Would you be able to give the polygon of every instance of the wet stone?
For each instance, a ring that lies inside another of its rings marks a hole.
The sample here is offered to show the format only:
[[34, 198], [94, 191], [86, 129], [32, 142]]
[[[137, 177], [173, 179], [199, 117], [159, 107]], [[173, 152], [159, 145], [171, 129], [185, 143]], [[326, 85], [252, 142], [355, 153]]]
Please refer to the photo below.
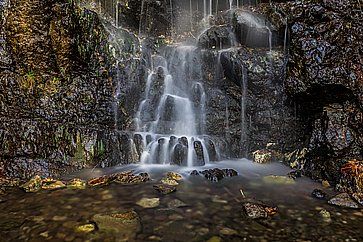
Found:
[[167, 178], [172, 179], [176, 181], [181, 181], [183, 178], [181, 175], [175, 172], [168, 172], [166, 176]]
[[331, 217], [330, 212], [328, 212], [328, 211], [324, 209], [319, 212], [319, 213], [321, 217], [322, 217], [325, 222], [331, 222]]
[[158, 184], [153, 186], [155, 190], [164, 195], [166, 195], [172, 193], [176, 191], [176, 187], [174, 186], [167, 185], [163, 184]]
[[94, 231], [95, 231], [96, 228], [94, 224], [84, 224], [86, 225], [82, 225], [75, 228], [75, 232], [82, 233], [90, 233]]
[[295, 184], [295, 183], [294, 179], [290, 178], [286, 176], [281, 176], [272, 175], [268, 176], [265, 176], [263, 179], [264, 182], [267, 183], [271, 184], [286, 185], [290, 185]]
[[362, 206], [363, 206], [363, 193], [353, 193], [352, 196], [355, 200], [356, 201]]
[[290, 178], [295, 179], [302, 177], [302, 171], [300, 170], [295, 170], [290, 172], [286, 175]]
[[170, 208], [176, 208], [189, 206], [183, 202], [182, 201], [177, 199], [174, 199], [172, 200], [171, 201], [167, 203], [167, 206]]
[[80, 179], [74, 178], [76, 179], [73, 179], [67, 183], [67, 188], [76, 190], [77, 189], [85, 189], [86, 187], [86, 182]]
[[332, 198], [328, 201], [329, 204], [341, 207], [352, 208], [354, 208], [355, 209], [359, 207], [357, 203], [352, 199], [348, 193], [341, 193]]
[[192, 176], [199, 176], [200, 175], [198, 171], [197, 170], [193, 170], [190, 174]]
[[99, 186], [108, 185], [110, 181], [111, 180], [109, 176], [101, 176], [103, 177], [99, 177], [91, 179], [87, 182], [88, 186], [94, 187]]
[[206, 179], [207, 179], [214, 182], [217, 182], [221, 180], [226, 177], [230, 177], [239, 175], [238, 174], [237, 171], [236, 171], [232, 169], [221, 169], [215, 168], [213, 169], [205, 170], [198, 173], [203, 174]]
[[266, 218], [270, 216], [272, 216], [277, 213], [277, 207], [272, 207], [261, 203], [246, 202], [242, 204], [244, 211], [249, 218], [255, 219], [262, 218]]
[[161, 179], [161, 183], [166, 184], [164, 185], [175, 186], [179, 185], [179, 184], [176, 180], [168, 178], [169, 177], [165, 177]]
[[154, 208], [159, 206], [160, 204], [160, 199], [158, 198], [143, 198], [139, 200], [136, 204], [144, 208]]
[[272, 162], [272, 160], [273, 156], [271, 151], [265, 150], [258, 150], [252, 153], [253, 157], [253, 161], [257, 163], [263, 164]]
[[325, 192], [319, 189], [314, 189], [312, 193], [312, 195], [314, 198], [321, 199], [326, 199], [327, 195]]
[[138, 175], [133, 174], [132, 171], [127, 171], [129, 172], [124, 172], [113, 175], [114, 179], [112, 180], [117, 183], [124, 184], [138, 184], [146, 182], [150, 180], [150, 177], [148, 173], [141, 173]]
[[42, 185], [42, 180], [40, 176], [35, 176], [27, 182], [20, 187], [26, 192], [36, 192], [40, 190]]
[[237, 232], [236, 230], [225, 227], [226, 228], [223, 228], [218, 232], [223, 235], [228, 235], [226, 236], [230, 235], [234, 235], [238, 233]]
[[97, 214], [93, 216], [93, 221], [96, 223], [99, 230], [107, 233], [116, 234], [120, 240], [132, 240], [135, 238], [136, 234], [141, 228], [140, 220], [138, 214], [133, 210], [125, 210], [117, 213], [107, 214]]
[[42, 189], [47, 190], [53, 190], [62, 189], [66, 187], [66, 185], [61, 181], [59, 181], [51, 179], [46, 179], [42, 181]]

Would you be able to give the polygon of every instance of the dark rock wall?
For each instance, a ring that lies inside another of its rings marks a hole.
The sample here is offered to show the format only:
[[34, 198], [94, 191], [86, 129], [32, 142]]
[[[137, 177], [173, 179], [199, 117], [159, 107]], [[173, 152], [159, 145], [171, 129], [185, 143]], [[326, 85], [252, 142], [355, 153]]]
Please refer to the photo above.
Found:
[[362, 132], [363, 128], [362, 107], [363, 88], [362, 61], [362, 45], [357, 43], [362, 42], [363, 30], [361, 23], [363, 18], [359, 1], [303, 1], [280, 6], [288, 16], [290, 35], [290, 57], [288, 67], [288, 77], [285, 82], [286, 93], [297, 103], [297, 114], [308, 126], [304, 135], [308, 137], [305, 144], [309, 151], [304, 169], [307, 174], [317, 178], [327, 179], [334, 182], [339, 180], [341, 166], [350, 160], [355, 159], [361, 160], [363, 155], [363, 141]]

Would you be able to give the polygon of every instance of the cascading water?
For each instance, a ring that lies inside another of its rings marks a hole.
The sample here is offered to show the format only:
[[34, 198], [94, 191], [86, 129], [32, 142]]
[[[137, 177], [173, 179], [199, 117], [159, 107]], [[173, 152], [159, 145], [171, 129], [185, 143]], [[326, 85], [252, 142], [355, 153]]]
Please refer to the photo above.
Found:
[[137, 132], [136, 133], [143, 141], [143, 150], [140, 160], [142, 164], [176, 164], [190, 167], [197, 165], [203, 165], [210, 162], [210, 147], [214, 147], [209, 139], [205, 134], [206, 110], [206, 96], [204, 88], [200, 81], [202, 77], [200, 59], [199, 61], [198, 50], [195, 46], [173, 46], [171, 52], [166, 51], [163, 56], [152, 56], [151, 69], [147, 78], [144, 98], [141, 102], [135, 120]]

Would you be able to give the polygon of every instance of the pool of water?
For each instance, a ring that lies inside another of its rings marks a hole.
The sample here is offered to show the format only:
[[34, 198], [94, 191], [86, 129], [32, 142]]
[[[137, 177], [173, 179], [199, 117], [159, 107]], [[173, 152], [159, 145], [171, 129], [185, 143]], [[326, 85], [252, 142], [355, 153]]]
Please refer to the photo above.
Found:
[[[276, 184], [262, 179], [268, 175], [285, 175], [291, 170], [282, 164], [276, 163], [260, 165], [244, 159], [224, 161], [205, 166], [199, 169], [215, 168], [232, 168], [239, 172], [239, 176], [224, 179], [215, 184], [200, 176], [188, 176], [192, 169], [172, 166], [148, 165], [150, 166], [132, 165], [103, 169], [86, 170], [64, 177], [64, 179], [77, 178], [88, 179], [110, 173], [132, 170], [136, 173], [148, 172], [153, 180], [144, 184], [132, 185], [111, 184], [107, 186], [80, 190], [71, 190], [43, 191], [36, 193], [26, 193], [20, 190], [15, 190], [0, 199], [0, 241], [123, 241], [122, 236], [95, 231], [87, 234], [74, 232], [76, 227], [90, 222], [95, 214], [105, 214], [133, 208], [138, 214], [141, 222], [141, 228], [135, 237], [135, 241], [207, 241], [211, 238], [229, 241], [363, 241], [363, 211], [347, 209], [331, 206], [325, 201], [312, 198], [311, 193], [316, 187], [333, 196], [334, 192], [332, 188], [323, 188], [321, 184], [304, 177], [298, 178], [294, 184]], [[260, 220], [252, 220], [244, 215], [241, 203], [243, 199], [240, 190], [249, 198], [254, 198], [270, 205], [278, 206], [278, 213], [271, 218]], [[183, 181], [178, 185], [176, 193], [161, 195], [152, 188], [169, 171], [175, 171], [183, 175]], [[141, 198], [160, 198], [160, 205], [155, 208], [144, 208], [136, 204]], [[176, 208], [171, 208], [167, 205], [176, 198], [188, 206]], [[319, 213], [323, 208], [331, 213], [331, 222], [325, 222]], [[224, 231], [234, 231], [229, 233]]]

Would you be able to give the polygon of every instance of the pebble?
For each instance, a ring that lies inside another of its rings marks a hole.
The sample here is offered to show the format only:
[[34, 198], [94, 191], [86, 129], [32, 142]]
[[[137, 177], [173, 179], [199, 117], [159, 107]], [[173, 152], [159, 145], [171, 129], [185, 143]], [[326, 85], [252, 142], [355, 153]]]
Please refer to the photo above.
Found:
[[75, 232], [84, 233], [88, 233], [92, 232], [96, 229], [94, 224], [84, 224], [86, 225], [82, 225], [75, 228]]
[[219, 232], [220, 234], [225, 235], [233, 235], [237, 234], [237, 231], [236, 230], [225, 227], [226, 228], [222, 228]]
[[325, 222], [331, 222], [331, 217], [330, 212], [324, 209], [322, 209], [319, 213]]
[[159, 206], [160, 204], [160, 198], [143, 198], [139, 200], [136, 204], [144, 208], [154, 208]]
[[217, 236], [215, 236], [211, 237], [208, 241], [207, 239], [207, 242], [220, 242], [223, 240], [221, 238]]
[[53, 217], [52, 220], [55, 221], [64, 221], [68, 218], [65, 216], [57, 216], [57, 215]]

